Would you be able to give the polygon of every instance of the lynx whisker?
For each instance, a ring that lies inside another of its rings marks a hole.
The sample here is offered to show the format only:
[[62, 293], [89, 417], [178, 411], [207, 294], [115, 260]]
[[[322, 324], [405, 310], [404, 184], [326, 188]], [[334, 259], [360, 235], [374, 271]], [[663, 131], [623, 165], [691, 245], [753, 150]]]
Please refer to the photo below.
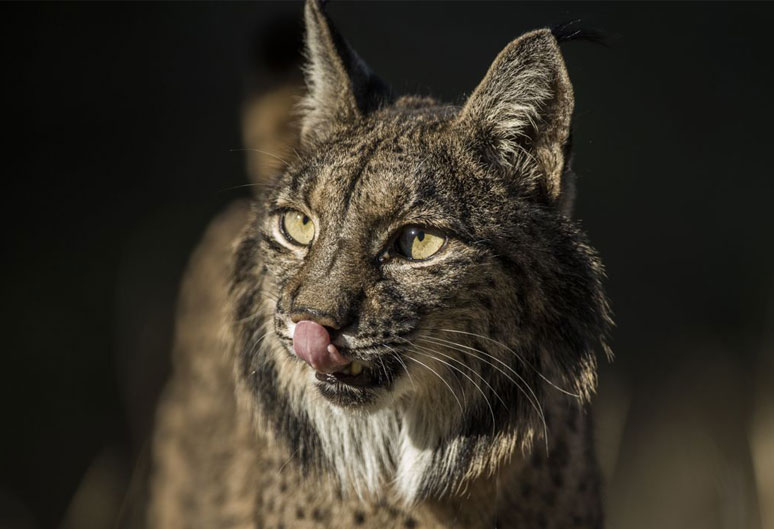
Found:
[[439, 373], [422, 362], [408, 355], [407, 358], [419, 364], [427, 369], [432, 372], [435, 376], [439, 378], [447, 388], [451, 394], [454, 398], [459, 408], [462, 415], [464, 415], [464, 410], [461, 402], [448, 383]]
[[[234, 320], [235, 323], [243, 323], [248, 322], [261, 317], [266, 317], [268, 321], [261, 325], [267, 325], [270, 321], [270, 316], [266, 314], [261, 310], [258, 310], [253, 314], [244, 318]], [[262, 295], [269, 299], [263, 299], [258, 307], [260, 309], [262, 304], [268, 305], [270, 309], [271, 303], [276, 303], [277, 300], [270, 297], [265, 294]]]
[[259, 348], [265, 347], [265, 346], [267, 342], [264, 341], [267, 336], [273, 332], [273, 329], [269, 329], [253, 343], [253, 352], [257, 352], [261, 349]]
[[[524, 394], [531, 406], [539, 416], [543, 427], [546, 449], [548, 451], [548, 442], [549, 434], [544, 412], [541, 404], [534, 391], [525, 379], [508, 365], [495, 357], [485, 352], [457, 343], [435, 338], [439, 342], [430, 337], [423, 337], [419, 340], [427, 341], [436, 345], [444, 345], [460, 352], [479, 359], [492, 367], [498, 371], [509, 380]], [[504, 371], [490, 362], [472, 353], [471, 351], [479, 353], [489, 357], [501, 364], [514, 374], [526, 387], [529, 393], [520, 384]]]
[[389, 380], [389, 375], [383, 359], [382, 357], [378, 357], [379, 362], [381, 367], [381, 369], [385, 376], [385, 380]]
[[448, 355], [434, 349], [419, 345], [409, 341], [408, 343], [415, 347], [438, 354], [465, 367], [478, 377], [490, 390], [498, 399], [505, 408], [509, 410], [509, 407], [499, 394], [483, 376], [460, 360], [450, 355]]
[[[468, 379], [476, 388], [482, 396], [488, 407], [492, 421], [492, 435], [496, 435], [496, 418], [491, 403], [482, 389], [472, 378], [460, 369], [434, 355], [422, 352], [415, 349], [411, 352], [431, 358], [445, 365], [451, 369], [458, 372]], [[433, 351], [433, 350], [422, 347], [422, 349]], [[414, 346], [418, 348], [422, 346]]]
[[252, 148], [236, 148], [228, 150], [231, 152], [255, 152], [269, 156], [281, 162], [286, 165], [290, 164], [286, 160], [275, 154], [270, 152], [258, 149]]
[[521, 362], [525, 365], [534, 370], [537, 375], [545, 382], [555, 389], [567, 395], [580, 399], [581, 395], [561, 388], [549, 379], [529, 362], [515, 351], [506, 345], [498, 341], [486, 336], [470, 332], [448, 329], [436, 329], [447, 332], [466, 334], [483, 339], [498, 345], [514, 355]]
[[[462, 349], [482, 354], [502, 365], [517, 377], [522, 384], [524, 384], [529, 391], [529, 395], [525, 394], [529, 400], [538, 406], [540, 406], [538, 397], [527, 381], [516, 371], [506, 363], [494, 356], [488, 353], [466, 345], [430, 336], [418, 338], [439, 345], [444, 345], [460, 352], [467, 352]], [[486, 363], [499, 371], [506, 376], [509, 376], [499, 368], [490, 362], [482, 359]], [[511, 379], [514, 384], [519, 385], [519, 384]]]
[[396, 350], [386, 344], [385, 347], [391, 351], [391, 356], [395, 358], [402, 366], [408, 377], [414, 391], [417, 389], [412, 376], [408, 369], [406, 364], [401, 358], [399, 354]]
[[219, 190], [220, 193], [233, 190], [247, 188], [255, 187], [259, 187], [271, 189], [276, 189], [278, 186], [275, 184], [269, 183], [265, 183], [255, 182], [252, 183], [237, 185], [224, 188]]

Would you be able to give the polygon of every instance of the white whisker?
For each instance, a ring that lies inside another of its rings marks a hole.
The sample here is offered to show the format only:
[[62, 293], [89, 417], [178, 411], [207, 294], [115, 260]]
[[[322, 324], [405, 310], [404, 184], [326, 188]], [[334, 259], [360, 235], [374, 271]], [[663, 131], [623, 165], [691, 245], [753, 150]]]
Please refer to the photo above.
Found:
[[[490, 402], [481, 388], [471, 377], [458, 368], [443, 360], [433, 355], [421, 352], [417, 350], [413, 350], [413, 352], [433, 359], [460, 373], [468, 379], [477, 389], [484, 399], [489, 409], [492, 421], [492, 436], [494, 437], [496, 433], [496, 421], [494, 412]], [[422, 346], [414, 346], [418, 348]], [[436, 351], [436, 353], [441, 354]]]
[[525, 365], [534, 370], [539, 377], [555, 389], [567, 395], [580, 399], [581, 395], [571, 392], [560, 387], [546, 377], [536, 368], [515, 351], [506, 345], [498, 341], [486, 336], [470, 332], [448, 329], [434, 329], [446, 332], [465, 334], [486, 340], [502, 347], [514, 355], [521, 362]]
[[460, 410], [461, 414], [465, 415], [464, 414], [464, 410], [462, 404], [457, 396], [454, 392], [451, 387], [446, 380], [442, 377], [434, 370], [422, 362], [412, 357], [407, 356], [407, 358], [423, 366], [436, 375], [445, 385], [456, 401]]
[[548, 437], [549, 437], [546, 419], [540, 402], [534, 391], [523, 377], [507, 364], [501, 360], [483, 351], [461, 344], [438, 338], [428, 337], [423, 337], [419, 340], [424, 340], [437, 345], [445, 345], [460, 352], [475, 357], [470, 351], [482, 354], [496, 361], [501, 364], [510, 371], [526, 386], [526, 390], [515, 380], [500, 368], [482, 358], [478, 358], [497, 370], [512, 382], [525, 396], [532, 407], [539, 416], [543, 427], [546, 449], [548, 451]]
[[392, 351], [391, 355], [402, 365], [409, 379], [413, 389], [416, 391], [416, 386], [412, 377], [404, 361], [400, 357], [399, 353], [389, 346], [385, 345], [390, 351]]

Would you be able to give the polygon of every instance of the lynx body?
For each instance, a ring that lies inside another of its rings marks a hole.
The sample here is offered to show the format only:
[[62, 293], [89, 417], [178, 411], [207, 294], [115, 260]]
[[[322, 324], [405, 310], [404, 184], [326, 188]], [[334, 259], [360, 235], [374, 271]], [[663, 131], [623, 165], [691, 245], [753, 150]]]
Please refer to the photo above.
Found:
[[424, 98], [397, 97], [365, 64], [334, 30], [316, 1], [306, 4], [307, 93], [303, 102], [297, 153], [254, 204], [235, 204], [212, 224], [193, 257], [181, 293], [174, 357], [175, 371], [157, 415], [150, 514], [151, 527], [465, 527], [602, 527], [599, 482], [587, 405], [595, 386], [596, 351], [606, 351], [605, 337], [610, 320], [601, 282], [602, 265], [570, 215], [574, 187], [567, 157], [573, 94], [556, 40], [548, 29], [528, 33], [510, 44], [495, 61], [483, 81], [461, 108]]

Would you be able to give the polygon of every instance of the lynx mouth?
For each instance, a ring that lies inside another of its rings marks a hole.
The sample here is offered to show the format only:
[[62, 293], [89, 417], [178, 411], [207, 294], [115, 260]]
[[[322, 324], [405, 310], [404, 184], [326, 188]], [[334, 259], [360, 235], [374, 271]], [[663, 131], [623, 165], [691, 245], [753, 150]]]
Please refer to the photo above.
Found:
[[338, 383], [359, 388], [372, 388], [381, 385], [379, 380], [374, 376], [373, 369], [357, 361], [352, 361], [341, 370], [331, 373], [316, 372], [315, 375], [318, 380], [327, 384], [334, 385]]

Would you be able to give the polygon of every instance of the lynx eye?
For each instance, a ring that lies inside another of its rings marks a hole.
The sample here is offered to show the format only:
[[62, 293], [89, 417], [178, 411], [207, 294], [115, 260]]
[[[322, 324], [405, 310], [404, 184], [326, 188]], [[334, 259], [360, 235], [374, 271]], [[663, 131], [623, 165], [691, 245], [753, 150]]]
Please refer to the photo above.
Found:
[[402, 231], [396, 241], [396, 249], [399, 254], [411, 260], [424, 260], [428, 259], [437, 253], [444, 245], [446, 241], [446, 237], [442, 234], [436, 231], [417, 226], [406, 226]]
[[292, 243], [305, 246], [309, 245], [313, 239], [315, 234], [315, 229], [314, 224], [308, 216], [296, 210], [288, 210], [281, 215], [280, 220], [280, 225], [283, 235]]

